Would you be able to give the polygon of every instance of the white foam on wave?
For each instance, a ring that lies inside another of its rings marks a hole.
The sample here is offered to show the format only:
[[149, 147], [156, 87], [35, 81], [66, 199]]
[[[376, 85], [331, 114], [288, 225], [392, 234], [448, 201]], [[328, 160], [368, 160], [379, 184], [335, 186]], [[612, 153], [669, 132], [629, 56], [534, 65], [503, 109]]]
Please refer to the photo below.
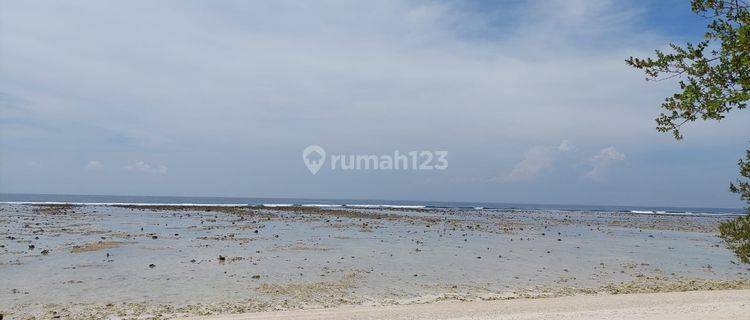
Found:
[[703, 216], [720, 217], [725, 216], [729, 217], [736, 216], [741, 216], [746, 215], [743, 213], [719, 213], [697, 212], [692, 212], [688, 211], [680, 212], [675, 212], [656, 210], [657, 211], [645, 210], [630, 210], [629, 213], [640, 214], [660, 215], [681, 216]]
[[305, 207], [342, 207], [342, 205], [334, 204], [303, 204], [300, 206]]
[[262, 204], [263, 207], [291, 207], [295, 205], [293, 204], [276, 204], [270, 203], [272, 204]]
[[411, 209], [423, 209], [427, 207], [423, 205], [386, 205], [383, 207], [388, 208], [392, 208]]
[[378, 204], [346, 204], [346, 207], [361, 208], [384, 208], [407, 209], [423, 209], [427, 207], [424, 205], [398, 205]]
[[641, 210], [633, 210], [629, 211], [632, 213], [643, 214], [652, 214], [655, 212], [648, 210], [647, 211]]

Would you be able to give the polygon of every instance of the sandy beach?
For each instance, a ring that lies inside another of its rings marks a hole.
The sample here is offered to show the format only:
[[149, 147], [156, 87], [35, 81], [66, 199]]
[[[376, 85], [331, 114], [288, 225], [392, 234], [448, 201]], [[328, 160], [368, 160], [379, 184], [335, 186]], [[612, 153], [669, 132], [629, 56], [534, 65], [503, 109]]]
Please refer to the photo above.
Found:
[[486, 320], [522, 320], [541, 319], [612, 320], [616, 319], [643, 320], [665, 320], [742, 319], [750, 313], [750, 290], [733, 290], [731, 291], [703, 291], [691, 292], [587, 296], [472, 302], [451, 302], [401, 306], [353, 307], [341, 307], [337, 309], [271, 312], [190, 318], [196, 320], [244, 320], [267, 319], [317, 320], [385, 320], [389, 319], [436, 320], [454, 320], [463, 319]]
[[[244, 317], [316, 317], [348, 319], [363, 312], [377, 316], [412, 319], [428, 310], [436, 312], [433, 318], [498, 319], [620, 318], [637, 315], [636, 319], [655, 319], [691, 311], [696, 317], [710, 313], [714, 319], [744, 311], [746, 301], [750, 300], [748, 266], [740, 264], [715, 235], [716, 225], [726, 216], [651, 214], [616, 212], [541, 210], [282, 207], [217, 206], [47, 205], [1, 204], [0, 209], [0, 279], [0, 313], [10, 319], [175, 318], [240, 314]], [[688, 294], [660, 294], [667, 292], [695, 292]], [[552, 309], [537, 309], [540, 303]]]

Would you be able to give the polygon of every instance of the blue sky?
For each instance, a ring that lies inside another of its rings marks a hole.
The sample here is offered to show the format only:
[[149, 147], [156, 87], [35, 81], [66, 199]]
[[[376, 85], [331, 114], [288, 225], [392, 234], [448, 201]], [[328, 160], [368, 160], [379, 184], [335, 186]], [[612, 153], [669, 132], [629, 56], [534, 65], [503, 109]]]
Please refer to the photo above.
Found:
[[[686, 140], [679, 142], [654, 130], [659, 103], [674, 90], [674, 82], [646, 83], [642, 74], [625, 66], [624, 58], [645, 55], [669, 42], [698, 41], [706, 22], [690, 12], [688, 1], [507, 1], [390, 1], [356, 1], [287, 2], [201, 1], [54, 2], [32, 1], [4, 2], [0, 15], [0, 192], [35, 193], [353, 198], [631, 205], [738, 207], [743, 205], [726, 187], [737, 175], [736, 161], [750, 142], [749, 113], [737, 111], [720, 123], [694, 123], [685, 130]], [[299, 154], [308, 145], [319, 144], [330, 153], [390, 154], [395, 150], [448, 150], [449, 169], [443, 171], [355, 172], [323, 170], [313, 177], [304, 166]]]

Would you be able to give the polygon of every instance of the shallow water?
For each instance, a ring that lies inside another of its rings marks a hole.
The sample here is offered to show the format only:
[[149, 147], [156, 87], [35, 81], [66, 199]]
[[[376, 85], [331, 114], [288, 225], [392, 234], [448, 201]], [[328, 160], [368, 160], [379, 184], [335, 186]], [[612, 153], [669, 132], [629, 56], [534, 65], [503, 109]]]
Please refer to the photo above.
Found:
[[[466, 298], [534, 291], [539, 293], [561, 287], [591, 288], [631, 281], [646, 275], [672, 279], [683, 278], [735, 280], [748, 278], [748, 267], [740, 265], [713, 232], [721, 217], [644, 215], [619, 213], [550, 211], [330, 209], [298, 212], [280, 209], [171, 209], [167, 208], [137, 209], [107, 206], [79, 206], [64, 210], [37, 206], [0, 204], [0, 245], [0, 311], [14, 315], [35, 314], [46, 308], [131, 303], [176, 305], [263, 302], [264, 308], [328, 306], [344, 303], [384, 303], [426, 301], [444, 295]], [[78, 245], [116, 242], [117, 247], [85, 251]]]

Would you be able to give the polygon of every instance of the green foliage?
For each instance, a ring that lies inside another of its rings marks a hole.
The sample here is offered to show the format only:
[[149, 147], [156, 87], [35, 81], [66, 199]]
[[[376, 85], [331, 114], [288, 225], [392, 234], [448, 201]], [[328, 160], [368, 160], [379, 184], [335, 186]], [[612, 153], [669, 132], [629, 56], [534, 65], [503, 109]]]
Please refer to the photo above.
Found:
[[664, 132], [672, 132], [677, 139], [681, 139], [680, 127], [684, 124], [698, 119], [707, 120], [722, 120], [731, 109], [745, 109], [750, 98], [750, 25], [750, 13], [746, 0], [692, 0], [692, 10], [707, 19], [712, 19], [708, 25], [704, 40], [696, 44], [688, 43], [683, 46], [670, 43], [671, 53], [655, 50], [655, 58], [647, 58], [643, 59], [631, 57], [625, 61], [635, 68], [644, 70], [647, 80], [658, 81], [675, 78], [679, 79], [680, 91], [665, 99], [661, 106], [665, 110], [657, 119], [657, 130]]
[[[740, 260], [744, 263], [750, 263], [750, 214], [736, 219], [721, 223], [719, 227], [719, 236], [724, 239], [729, 249], [733, 250]], [[750, 150], [747, 149], [745, 159], [740, 159], [738, 163], [740, 170], [740, 175], [743, 176], [734, 183], [730, 184], [730, 191], [740, 194], [741, 199], [750, 204]], [[750, 207], [747, 212], [750, 213]]]
[[743, 263], [750, 263], [750, 215], [746, 215], [729, 221], [723, 222], [719, 228], [719, 234], [725, 241], [728, 248], [732, 250]]
[[[747, 0], [692, 0], [692, 11], [709, 21], [703, 40], [695, 44], [689, 43], [683, 45], [669, 44], [670, 52], [655, 50], [655, 56], [643, 59], [631, 57], [625, 63], [646, 73], [646, 81], [661, 81], [669, 79], [678, 79], [679, 91], [666, 98], [660, 107], [664, 110], [656, 120], [658, 132], [671, 132], [678, 141], [683, 138], [680, 130], [682, 125], [699, 119], [721, 121], [732, 109], [745, 109], [750, 98], [750, 6]], [[744, 263], [750, 263], [750, 215], [720, 224], [719, 235]], [[739, 194], [741, 199], [750, 204], [750, 150], [746, 150], [746, 157], [738, 161], [741, 178], [730, 184], [730, 190]]]
[[750, 205], [750, 150], [746, 150], [745, 159], [741, 159], [738, 161], [738, 165], [740, 168], [740, 174], [742, 178], [737, 179], [736, 183], [730, 183], [730, 191], [740, 194], [741, 199], [745, 201]]

